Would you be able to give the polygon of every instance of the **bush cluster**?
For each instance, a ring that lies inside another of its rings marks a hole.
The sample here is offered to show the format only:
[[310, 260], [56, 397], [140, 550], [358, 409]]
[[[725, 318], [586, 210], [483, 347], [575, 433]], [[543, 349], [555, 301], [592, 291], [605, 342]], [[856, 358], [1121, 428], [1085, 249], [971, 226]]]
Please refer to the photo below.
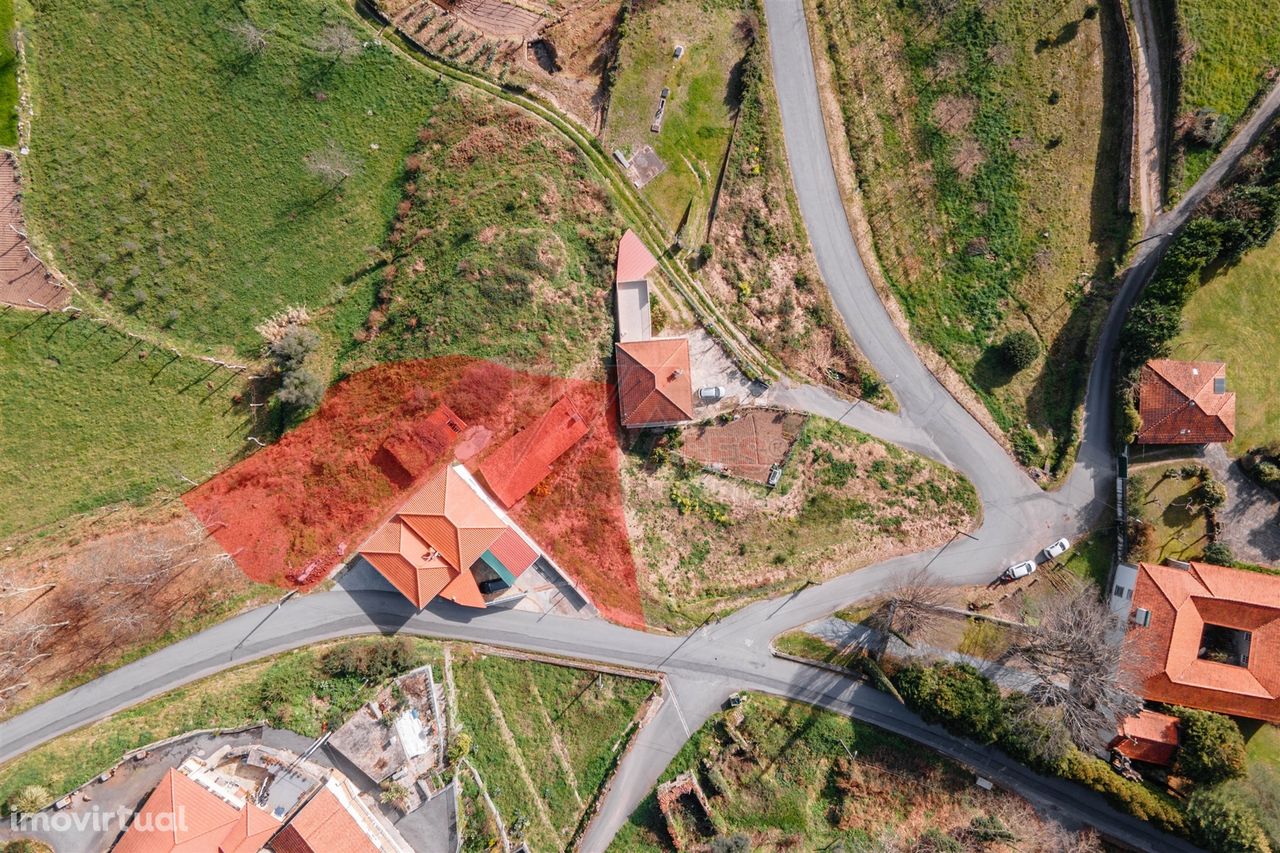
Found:
[[1241, 457], [1241, 466], [1250, 477], [1257, 483], [1280, 497], [1280, 443], [1275, 445], [1253, 448]]
[[413, 668], [418, 658], [412, 640], [406, 637], [397, 637], [393, 639], [370, 642], [362, 641], [345, 643], [326, 653], [321, 660], [321, 670], [330, 677], [354, 677], [379, 682], [398, 675]]
[[1143, 784], [1129, 780], [1118, 774], [1104, 761], [1072, 748], [1067, 754], [1061, 766], [1061, 775], [1103, 795], [1113, 806], [1138, 818], [1152, 823], [1163, 831], [1183, 835], [1187, 835], [1187, 821], [1171, 800], [1162, 797]]
[[1182, 708], [1176, 708], [1173, 712], [1182, 722], [1182, 733], [1175, 770], [1179, 774], [1191, 780], [1198, 786], [1210, 786], [1245, 775], [1247, 771], [1247, 759], [1245, 745], [1240, 729], [1233, 720], [1225, 716], [1207, 711]]
[[1005, 336], [999, 345], [998, 352], [1001, 359], [1006, 366], [1017, 373], [1031, 366], [1039, 355], [1041, 350], [1040, 341], [1030, 332], [1023, 329], [1011, 332]]
[[1228, 853], [1271, 853], [1272, 849], [1262, 828], [1253, 812], [1236, 798], [1221, 789], [1204, 789], [1194, 792], [1188, 801], [1186, 812], [1191, 838], [1199, 845], [1208, 850]]

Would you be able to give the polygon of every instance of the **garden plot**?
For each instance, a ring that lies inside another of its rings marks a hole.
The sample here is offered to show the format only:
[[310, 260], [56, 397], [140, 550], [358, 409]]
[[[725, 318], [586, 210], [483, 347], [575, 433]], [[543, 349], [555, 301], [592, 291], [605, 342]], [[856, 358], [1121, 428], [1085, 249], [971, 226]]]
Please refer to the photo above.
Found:
[[795, 413], [763, 409], [745, 409], [721, 417], [711, 423], [686, 427], [682, 430], [680, 451], [683, 456], [712, 470], [761, 483], [767, 483], [771, 470], [785, 462], [803, 427], [805, 416]]

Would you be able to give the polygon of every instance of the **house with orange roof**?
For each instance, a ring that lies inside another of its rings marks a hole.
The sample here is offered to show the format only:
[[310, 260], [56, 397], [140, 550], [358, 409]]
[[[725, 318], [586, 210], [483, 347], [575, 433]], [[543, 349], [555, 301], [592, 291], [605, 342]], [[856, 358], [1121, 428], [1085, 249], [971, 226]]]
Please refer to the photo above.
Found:
[[116, 853], [257, 853], [281, 827], [280, 821], [253, 804], [216, 794], [177, 769], [170, 769], [132, 819], [125, 833], [112, 849]]
[[1158, 359], [1149, 362], [1141, 368], [1138, 391], [1138, 409], [1141, 419], [1141, 426], [1135, 439], [1136, 443], [1156, 445], [1175, 444], [1203, 444], [1229, 441], [1234, 437], [1236, 421], [1236, 394], [1227, 391], [1225, 362], [1195, 362]]
[[1125, 718], [1118, 728], [1117, 736], [1109, 747], [1132, 760], [1162, 766], [1171, 765], [1179, 743], [1179, 721], [1177, 717], [1144, 709], [1136, 714]]
[[465, 606], [485, 608], [487, 587], [508, 587], [542, 555], [529, 538], [484, 495], [478, 483], [459, 464], [446, 467], [416, 490], [384, 525], [378, 528], [357, 552], [420, 610], [438, 596]]
[[693, 395], [689, 344], [686, 338], [655, 338], [649, 340], [617, 343], [615, 349], [619, 404], [622, 425], [629, 428], [665, 427], [693, 420]]
[[648, 275], [656, 265], [657, 261], [634, 232], [628, 229], [619, 243], [615, 275], [615, 290], [619, 340], [624, 342], [649, 339], [652, 335], [652, 321]]
[[1125, 639], [1125, 667], [1137, 683], [1137, 691], [1144, 699], [1280, 724], [1280, 576], [1193, 562], [1186, 568], [1139, 563]]
[[568, 396], [559, 399], [549, 410], [494, 451], [480, 466], [480, 473], [490, 491], [504, 507], [511, 508], [551, 473], [551, 465], [583, 438], [589, 431], [586, 421]]
[[318, 790], [269, 843], [268, 848], [275, 853], [414, 853], [398, 834], [386, 826], [360, 799], [357, 791], [347, 780], [334, 777]]

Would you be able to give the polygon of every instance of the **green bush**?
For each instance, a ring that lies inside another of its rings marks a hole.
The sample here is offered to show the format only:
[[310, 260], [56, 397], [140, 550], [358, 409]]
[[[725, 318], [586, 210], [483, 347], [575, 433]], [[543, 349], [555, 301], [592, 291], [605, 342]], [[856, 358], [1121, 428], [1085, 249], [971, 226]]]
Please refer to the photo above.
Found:
[[1026, 427], [1020, 427], [1011, 434], [1012, 449], [1019, 462], [1025, 465], [1035, 465], [1040, 463], [1043, 451], [1034, 433]]
[[1251, 809], [1224, 791], [1207, 789], [1195, 792], [1187, 803], [1187, 821], [1192, 839], [1199, 845], [1214, 853], [1271, 853], [1271, 847], [1261, 826]]
[[1149, 822], [1164, 831], [1185, 836], [1187, 831], [1186, 819], [1170, 800], [1162, 798], [1142, 783], [1131, 781], [1114, 772], [1107, 763], [1073, 748], [1068, 751], [1062, 763], [1062, 777], [1079, 783], [1103, 795], [1113, 806], [1138, 818]]
[[412, 669], [418, 660], [412, 639], [401, 636], [390, 639], [381, 639], [374, 641], [354, 641], [343, 644], [326, 653], [321, 661], [321, 671], [332, 677], [356, 677], [375, 682], [380, 682]]
[[450, 764], [456, 763], [470, 754], [473, 744], [472, 736], [467, 732], [460, 732], [450, 738], [447, 753], [447, 758]]
[[1214, 542], [1204, 547], [1203, 556], [1204, 561], [1216, 565], [1230, 567], [1234, 566], [1235, 562], [1234, 554], [1228, 546], [1220, 542]]
[[1017, 330], [1006, 335], [999, 345], [998, 353], [1003, 363], [1015, 372], [1024, 370], [1032, 365], [1040, 354], [1041, 348], [1040, 342], [1031, 332], [1024, 330]]
[[985, 743], [992, 743], [996, 738], [1002, 724], [1002, 705], [1000, 693], [995, 684], [968, 664], [938, 663], [927, 668], [913, 663], [894, 675], [894, 683], [907, 705], [929, 722], [942, 724], [949, 732]]
[[52, 802], [53, 796], [48, 789], [40, 785], [27, 785], [21, 789], [10, 798], [9, 805], [11, 813], [30, 814], [37, 812]]
[[1004, 723], [1000, 730], [997, 742], [1000, 747], [1012, 757], [1041, 773], [1057, 775], [1061, 772], [1062, 762], [1072, 746], [1069, 734], [1059, 718], [1050, 711], [1035, 704], [1024, 694], [1014, 692], [1004, 699], [1002, 711]]
[[1196, 501], [1208, 509], [1215, 509], [1221, 507], [1227, 501], [1227, 491], [1223, 484], [1215, 480], [1208, 479], [1202, 482], [1196, 489]]
[[1200, 786], [1211, 786], [1247, 774], [1247, 759], [1243, 737], [1236, 723], [1228, 717], [1207, 711], [1178, 708], [1173, 711], [1182, 722], [1182, 735], [1175, 770]]

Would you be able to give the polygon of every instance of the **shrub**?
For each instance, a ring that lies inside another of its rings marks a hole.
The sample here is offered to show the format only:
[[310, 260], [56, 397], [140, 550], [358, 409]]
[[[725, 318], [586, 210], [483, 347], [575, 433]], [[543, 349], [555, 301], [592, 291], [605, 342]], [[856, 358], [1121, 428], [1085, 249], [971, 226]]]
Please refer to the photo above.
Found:
[[392, 639], [369, 642], [356, 641], [342, 644], [325, 654], [321, 661], [321, 670], [330, 677], [354, 677], [376, 682], [381, 682], [411, 669], [416, 662], [416, 654], [412, 640], [406, 637], [397, 637]]
[[472, 736], [466, 732], [461, 732], [451, 737], [449, 743], [447, 753], [447, 757], [450, 764], [456, 763], [467, 756], [470, 752], [473, 744]]
[[1234, 554], [1226, 544], [1219, 542], [1213, 542], [1205, 547], [1203, 553], [1203, 559], [1207, 562], [1216, 565], [1230, 567], [1234, 566], [1235, 562]]
[[1001, 695], [996, 685], [968, 664], [939, 663], [927, 668], [914, 664], [905, 667], [896, 674], [893, 681], [907, 705], [929, 722], [938, 722], [955, 734], [986, 743], [994, 741], [1001, 727], [1002, 717]]
[[295, 324], [289, 326], [274, 340], [269, 343], [268, 351], [281, 370], [287, 372], [300, 367], [306, 359], [319, 346], [319, 335], [307, 327]]
[[285, 374], [281, 387], [276, 392], [275, 396], [283, 405], [299, 410], [308, 410], [319, 404], [323, 398], [326, 388], [325, 380], [309, 369], [300, 367]]
[[1020, 427], [1011, 434], [1012, 448], [1015, 456], [1021, 464], [1031, 466], [1040, 462], [1043, 451], [1034, 433], [1026, 427]]
[[1239, 728], [1230, 718], [1213, 712], [1179, 708], [1174, 711], [1182, 723], [1182, 736], [1175, 771], [1202, 786], [1209, 786], [1245, 775], [1247, 771], [1245, 745]]
[[1003, 363], [1015, 371], [1021, 371], [1031, 366], [1039, 355], [1041, 350], [1040, 342], [1031, 332], [1024, 330], [1018, 330], [1008, 334], [999, 344], [998, 353]]
[[1187, 803], [1187, 821], [1192, 839], [1199, 845], [1214, 853], [1270, 853], [1271, 847], [1255, 814], [1250, 808], [1221, 790], [1202, 790], [1194, 793]]
[[1052, 711], [1037, 705], [1023, 693], [1013, 693], [1004, 699], [1002, 712], [1004, 723], [998, 735], [998, 745], [1012, 757], [1039, 772], [1047, 774], [1060, 774], [1064, 757], [1072, 747], [1070, 736], [1059, 718]]
[[19, 814], [31, 814], [37, 812], [49, 804], [54, 797], [49, 790], [43, 786], [33, 784], [24, 787], [11, 796], [9, 803], [10, 811]]
[[714, 839], [710, 845], [710, 853], [748, 853], [751, 849], [750, 840], [748, 836], [739, 833], [731, 836], [721, 836]]
[[949, 836], [937, 827], [930, 827], [917, 840], [912, 850], [922, 853], [964, 853], [966, 847], [955, 839]]
[[1215, 480], [1205, 480], [1197, 487], [1195, 495], [1197, 502], [1202, 506], [1209, 509], [1215, 509], [1220, 507], [1227, 501], [1227, 491], [1223, 484]]
[[1167, 799], [1163, 799], [1142, 783], [1131, 781], [1115, 773], [1106, 762], [1090, 756], [1072, 747], [1067, 753], [1062, 763], [1062, 775], [1101, 794], [1115, 807], [1170, 833], [1185, 835], [1187, 830], [1186, 820], [1176, 807]]

